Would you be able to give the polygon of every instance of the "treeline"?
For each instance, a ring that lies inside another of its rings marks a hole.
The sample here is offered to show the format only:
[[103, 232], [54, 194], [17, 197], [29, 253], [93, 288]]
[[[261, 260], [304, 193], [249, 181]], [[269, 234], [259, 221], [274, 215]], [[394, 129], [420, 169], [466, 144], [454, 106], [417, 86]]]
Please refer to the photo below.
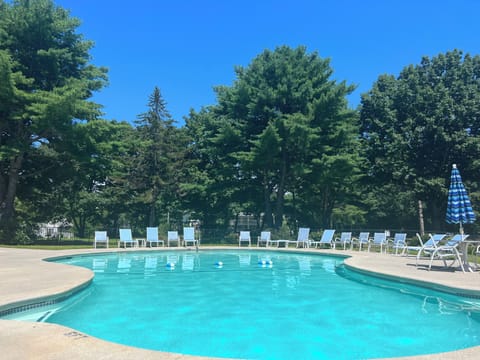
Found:
[[[75, 31], [80, 22], [50, 0], [4, 2], [0, 0], [0, 232], [1, 242], [24, 242], [34, 237], [36, 224], [64, 219], [73, 224], [78, 237], [90, 236], [94, 229], [107, 229], [114, 237], [121, 226], [143, 229], [148, 226], [178, 229], [188, 220], [198, 219], [204, 229], [225, 229], [241, 214], [251, 214], [261, 229], [295, 228], [299, 227], [349, 229], [369, 228], [455, 230], [444, 222], [450, 173], [453, 162], [458, 165], [475, 209], [479, 202], [480, 138], [480, 58], [454, 50], [405, 67], [398, 76], [381, 75], [368, 93], [363, 94], [358, 110], [349, 108], [346, 97], [355, 89], [354, 85], [334, 80], [330, 61], [303, 47], [293, 48], [285, 46], [263, 51], [248, 66], [235, 68], [236, 78], [232, 86], [216, 87], [217, 103], [190, 113], [180, 128], [169, 114], [167, 103], [156, 86], [147, 100], [148, 109], [132, 123], [101, 119], [101, 106], [88, 99], [107, 82], [107, 71], [89, 63], [92, 44]], [[477, 230], [470, 224], [469, 233]]]

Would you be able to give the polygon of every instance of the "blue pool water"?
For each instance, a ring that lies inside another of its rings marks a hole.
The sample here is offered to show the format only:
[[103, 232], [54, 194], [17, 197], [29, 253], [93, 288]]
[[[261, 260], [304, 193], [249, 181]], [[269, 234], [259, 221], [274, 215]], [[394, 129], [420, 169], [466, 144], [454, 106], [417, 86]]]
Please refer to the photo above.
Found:
[[[47, 321], [68, 326], [96, 337], [119, 343], [150, 349], [206, 356], [259, 359], [359, 359], [402, 356], [456, 350], [480, 344], [480, 304], [478, 300], [458, 297], [410, 285], [396, 283], [359, 274], [345, 269], [339, 257], [260, 251], [144, 252], [73, 257], [60, 262], [91, 268], [96, 272], [91, 286], [67, 302], [63, 308], [49, 316]], [[174, 263], [175, 267], [167, 267], [167, 263]]]

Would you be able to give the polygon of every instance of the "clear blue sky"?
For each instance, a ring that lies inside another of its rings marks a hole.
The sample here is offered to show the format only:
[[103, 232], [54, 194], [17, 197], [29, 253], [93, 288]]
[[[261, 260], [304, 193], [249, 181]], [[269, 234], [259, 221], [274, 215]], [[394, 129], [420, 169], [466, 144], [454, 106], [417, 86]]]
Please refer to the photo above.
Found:
[[317, 52], [321, 58], [330, 58], [334, 79], [357, 85], [357, 90], [349, 98], [350, 105], [355, 108], [360, 102], [360, 94], [368, 91], [380, 74], [397, 74], [408, 64], [419, 64], [422, 56], [434, 56], [456, 48], [472, 55], [480, 55], [480, 0], [318, 0], [196, 0], [56, 0], [57, 4], [71, 11], [71, 15], [80, 18], [82, 22], [79, 32], [86, 38], [95, 42], [95, 48], [91, 52], [94, 64], [109, 67], [109, 86], [94, 96], [94, 100], [104, 106], [105, 118], [132, 121], [147, 109], [147, 101], [155, 86], [159, 87], [173, 117], [180, 126], [191, 108], [198, 111], [201, 107], [217, 103], [213, 87], [219, 85], [231, 86], [235, 78], [234, 66], [246, 66], [265, 49], [273, 50], [282, 44], [294, 47], [305, 45], [308, 52]]

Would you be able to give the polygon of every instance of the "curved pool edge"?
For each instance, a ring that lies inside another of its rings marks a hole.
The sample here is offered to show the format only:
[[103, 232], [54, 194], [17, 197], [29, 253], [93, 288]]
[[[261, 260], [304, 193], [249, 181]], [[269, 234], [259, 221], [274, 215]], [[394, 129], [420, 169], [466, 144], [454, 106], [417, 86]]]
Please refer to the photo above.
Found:
[[[0, 248], [0, 310], [36, 302], [42, 298], [52, 299], [59, 296], [63, 296], [81, 286], [86, 286], [93, 278], [93, 272], [87, 269], [44, 261], [68, 256], [137, 251], [138, 249], [121, 249], [39, 250]], [[134, 358], [153, 359], [214, 359], [214, 358], [146, 350], [113, 343], [86, 335], [73, 329], [54, 324], [0, 320], [0, 346], [3, 358], [8, 359], [28, 358], [41, 359], [80, 359], [93, 357], [109, 359], [130, 359]], [[413, 282], [419, 285], [432, 284], [441, 287], [480, 294], [479, 274], [464, 274], [460, 272], [424, 271], [412, 266], [411, 259], [382, 254], [353, 251], [306, 249], [286, 249], [270, 248], [269, 250], [334, 255], [344, 257], [346, 266], [376, 276], [380, 275], [402, 281]], [[406, 357], [401, 359], [480, 359], [480, 346], [452, 352]], [[239, 250], [235, 247], [201, 247], [210, 250]], [[141, 249], [141, 251], [163, 251], [163, 249]], [[244, 250], [266, 250], [252, 247]], [[182, 250], [183, 248], [171, 248], [166, 250]], [[18, 341], [22, 341], [22, 346], [18, 346]]]
[[414, 257], [403, 257], [377, 253], [373, 262], [371, 256], [361, 254], [347, 258], [344, 262], [345, 266], [350, 269], [367, 275], [424, 287], [430, 289], [464, 297], [480, 299], [480, 281], [479, 273], [463, 273], [460, 271], [447, 270], [440, 266], [434, 270], [427, 270], [425, 264], [428, 264], [428, 260], [420, 261], [417, 268]]

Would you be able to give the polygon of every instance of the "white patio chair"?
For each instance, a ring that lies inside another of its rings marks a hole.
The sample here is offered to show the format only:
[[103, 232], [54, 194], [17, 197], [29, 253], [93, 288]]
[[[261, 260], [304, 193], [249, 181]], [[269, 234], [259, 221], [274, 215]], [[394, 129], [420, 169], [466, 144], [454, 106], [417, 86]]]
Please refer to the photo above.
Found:
[[178, 231], [168, 231], [167, 234], [167, 246], [170, 247], [171, 243], [177, 243], [177, 247], [179, 247], [181, 242], [178, 233]]
[[147, 227], [146, 237], [145, 241], [145, 245], [150, 245], [148, 246], [152, 247], [152, 244], [156, 244], [157, 248], [161, 242], [163, 247], [164, 245], [164, 240], [159, 239], [158, 232], [158, 227]]
[[395, 255], [398, 255], [399, 251], [402, 256], [405, 252], [407, 247], [406, 238], [407, 234], [405, 233], [396, 233], [393, 240], [392, 245], [392, 251], [395, 250]]
[[331, 229], [327, 229], [326, 231], [325, 229], [320, 240], [318, 241], [312, 241], [311, 244], [316, 246], [314, 247], [316, 248], [318, 248], [316, 247], [326, 245], [330, 247], [330, 248], [334, 248], [333, 240], [334, 236], [335, 230]]
[[132, 238], [132, 233], [131, 229], [121, 229], [119, 230], [120, 238], [118, 243], [118, 247], [121, 247], [122, 242], [123, 243], [125, 249], [129, 244], [131, 247], [135, 247], [138, 246], [138, 242]]
[[95, 231], [94, 238], [94, 248], [97, 248], [97, 243], [104, 244], [107, 249], [109, 246], [109, 239], [107, 235], [107, 231]]
[[184, 227], [183, 230], [183, 238], [184, 246], [188, 246], [188, 244], [191, 244], [192, 246], [199, 245], [199, 240], [197, 239], [195, 239], [195, 231], [194, 227]]
[[310, 241], [309, 236], [310, 228], [299, 228], [297, 238], [296, 245], [297, 249], [299, 247], [309, 248], [311, 240]]
[[363, 245], [367, 246], [367, 250], [368, 249], [368, 245], [370, 241], [370, 237], [369, 232], [360, 232], [358, 238], [353, 237], [352, 240], [351, 247], [353, 250], [353, 247], [357, 244], [360, 252], [362, 249], [362, 245]]
[[260, 235], [257, 240], [257, 247], [261, 246], [261, 244], [265, 243], [265, 247], [268, 247], [271, 241], [271, 232], [269, 231], [262, 231]]
[[239, 247], [241, 246], [242, 242], [244, 242], [248, 243], [249, 248], [251, 245], [251, 240], [250, 231], [240, 231], [239, 238]]
[[383, 253], [385, 246], [385, 250], [386, 252], [387, 242], [387, 237], [385, 232], [375, 232], [374, 235], [373, 239], [369, 244], [368, 248], [368, 252], [370, 252], [371, 247], [377, 247], [380, 249], [380, 253]]
[[349, 245], [350, 245], [352, 240], [352, 233], [350, 232], [342, 232], [340, 238], [336, 237], [333, 242], [333, 248], [335, 249], [337, 244], [343, 245], [343, 249], [346, 250], [347, 243]]

